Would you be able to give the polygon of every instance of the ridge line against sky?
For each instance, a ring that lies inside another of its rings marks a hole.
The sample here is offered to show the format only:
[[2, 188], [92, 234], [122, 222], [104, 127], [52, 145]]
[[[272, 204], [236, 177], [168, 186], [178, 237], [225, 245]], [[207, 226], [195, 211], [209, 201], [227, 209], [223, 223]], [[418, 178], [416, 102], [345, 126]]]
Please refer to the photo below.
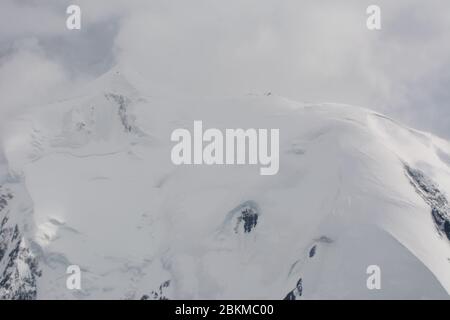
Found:
[[[77, 1], [37, 0], [3, 0], [0, 4], [0, 94], [2, 101], [0, 108], [0, 119], [25, 107], [32, 107], [49, 100], [54, 92], [63, 92], [99, 76], [117, 63], [125, 63], [140, 71], [154, 91], [167, 94], [224, 95], [271, 92], [300, 101], [344, 103], [363, 106], [385, 113], [418, 129], [425, 130], [449, 139], [450, 131], [450, 1], [395, 0], [365, 1], [352, 0], [341, 2], [326, 0], [318, 2], [293, 0], [167, 1], [81, 0]], [[370, 32], [366, 27], [366, 7], [372, 4], [380, 5], [382, 17], [382, 30]], [[82, 30], [66, 29], [66, 7], [75, 3], [82, 8]]]

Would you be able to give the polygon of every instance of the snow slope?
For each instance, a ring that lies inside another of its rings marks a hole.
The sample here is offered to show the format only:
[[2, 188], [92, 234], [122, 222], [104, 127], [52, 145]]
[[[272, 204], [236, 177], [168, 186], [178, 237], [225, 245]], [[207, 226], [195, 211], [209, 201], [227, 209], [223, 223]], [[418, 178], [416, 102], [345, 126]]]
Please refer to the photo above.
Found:
[[[14, 179], [22, 204], [0, 214], [22, 220], [19, 224], [25, 247], [37, 262], [16, 277], [18, 284], [31, 276], [30, 298], [53, 299], [179, 299], [247, 299], [420, 298], [447, 298], [450, 291], [450, 228], [450, 211], [447, 200], [450, 196], [450, 143], [431, 135], [414, 130], [367, 109], [337, 104], [305, 104], [272, 95], [215, 98], [169, 97], [153, 96], [136, 73], [115, 69], [63, 100], [32, 110], [9, 124], [2, 142], [8, 173], [2, 181]], [[260, 176], [258, 166], [174, 166], [170, 159], [170, 133], [177, 128], [192, 128], [194, 120], [202, 120], [205, 128], [280, 128], [280, 172], [273, 176]], [[66, 267], [78, 264], [82, 270], [82, 290], [67, 290], [66, 285]], [[366, 269], [370, 264], [381, 267], [381, 290], [368, 290]], [[0, 294], [4, 298], [22, 298], [16, 284]], [[0, 288], [5, 260], [0, 254]]]

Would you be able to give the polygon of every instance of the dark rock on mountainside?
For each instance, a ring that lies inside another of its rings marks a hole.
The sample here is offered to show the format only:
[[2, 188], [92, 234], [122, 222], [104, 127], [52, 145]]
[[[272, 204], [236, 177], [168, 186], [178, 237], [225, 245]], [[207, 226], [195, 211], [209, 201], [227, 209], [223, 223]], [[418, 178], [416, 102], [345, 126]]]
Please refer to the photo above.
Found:
[[12, 222], [10, 218], [11, 211], [10, 202], [14, 200], [14, 195], [8, 190], [0, 186], [0, 281], [0, 300], [4, 299], [13, 300], [28, 300], [35, 299], [37, 295], [36, 282], [37, 278], [41, 276], [41, 271], [39, 270], [37, 260], [28, 247], [18, 224]]
[[431, 213], [437, 229], [440, 234], [446, 236], [449, 241], [450, 239], [450, 207], [448, 201], [443, 193], [439, 190], [438, 186], [421, 171], [413, 168], [405, 164], [405, 168], [408, 179], [409, 178], [410, 182], [417, 192], [431, 208]]
[[257, 225], [258, 219], [258, 214], [251, 209], [247, 208], [242, 211], [242, 215], [238, 218], [238, 224], [243, 221], [243, 224], [244, 232], [248, 233]]
[[313, 255], [315, 255], [317, 246], [315, 245], [310, 249], [309, 253], [309, 257], [311, 258], [315, 256]]
[[110, 93], [105, 95], [106, 99], [118, 106], [118, 115], [122, 124], [124, 128], [125, 132], [130, 133], [136, 134], [138, 136], [142, 136], [146, 135], [135, 125], [135, 116], [129, 112], [129, 108], [132, 102], [130, 99], [120, 94]]
[[236, 220], [234, 230], [236, 234], [241, 232], [246, 233], [250, 233], [256, 226], [258, 222], [259, 214], [259, 209], [256, 203], [252, 201], [247, 201], [230, 212]]
[[149, 295], [146, 294], [142, 296], [140, 300], [169, 300], [167, 297], [165, 292], [168, 287], [169, 289], [170, 284], [170, 280], [167, 280], [161, 284], [157, 290], [153, 290]]
[[282, 300], [297, 300], [297, 298], [301, 297], [303, 292], [303, 288], [302, 279], [300, 278], [297, 283], [295, 288], [287, 294], [285, 298]]

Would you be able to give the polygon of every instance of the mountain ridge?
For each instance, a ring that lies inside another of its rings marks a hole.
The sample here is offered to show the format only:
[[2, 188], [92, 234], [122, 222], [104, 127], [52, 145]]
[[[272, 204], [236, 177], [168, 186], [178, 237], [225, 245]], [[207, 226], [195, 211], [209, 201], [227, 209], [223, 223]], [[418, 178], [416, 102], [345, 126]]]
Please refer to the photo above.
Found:
[[[399, 124], [395, 121], [368, 109], [344, 105], [300, 103], [274, 95], [199, 98], [155, 96], [137, 87], [128, 72], [116, 68], [88, 86], [89, 90], [41, 108], [34, 108], [7, 126], [3, 142], [10, 178], [15, 176], [23, 187], [23, 207], [9, 213], [25, 219], [23, 234], [37, 262], [35, 281], [36, 295], [30, 298], [85, 299], [104, 298], [155, 299], [200, 298], [323, 299], [360, 298], [447, 298], [450, 290], [450, 244], [445, 235], [446, 207], [439, 205], [440, 215], [435, 214], [429, 200], [411, 184], [411, 178], [420, 176], [421, 190], [438, 190], [447, 200], [450, 195], [450, 144], [444, 140]], [[246, 166], [216, 167], [212, 166], [178, 167], [170, 162], [170, 132], [176, 128], [189, 127], [197, 119], [214, 128], [280, 128], [280, 172], [271, 178], [259, 176], [256, 169]], [[82, 272], [82, 290], [67, 290], [65, 283], [67, 265], [80, 265]], [[379, 265], [382, 272], [382, 290], [368, 290], [366, 268], [371, 265]], [[444, 217], [440, 228], [439, 217]]]

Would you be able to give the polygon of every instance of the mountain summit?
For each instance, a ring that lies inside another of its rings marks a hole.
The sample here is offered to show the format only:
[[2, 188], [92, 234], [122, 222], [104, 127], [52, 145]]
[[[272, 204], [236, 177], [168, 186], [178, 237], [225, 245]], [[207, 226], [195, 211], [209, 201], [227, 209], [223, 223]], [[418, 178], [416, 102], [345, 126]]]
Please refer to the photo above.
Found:
[[[218, 98], [155, 97], [145, 89], [144, 81], [117, 67], [82, 90], [74, 97], [32, 110], [10, 123], [2, 142], [5, 160], [0, 164], [8, 173], [0, 182], [0, 298], [35, 299], [239, 299], [448, 298], [450, 288], [450, 143], [432, 135], [412, 129], [369, 109], [337, 104], [304, 104], [273, 95]], [[280, 130], [279, 173], [273, 176], [260, 176], [257, 168], [250, 166], [174, 166], [170, 159], [171, 148], [170, 133], [177, 128], [189, 128], [196, 119], [213, 128], [276, 128]], [[66, 285], [67, 269], [71, 264], [81, 268], [81, 290], [69, 290]], [[379, 266], [381, 288], [370, 290], [366, 284], [372, 266]]]

